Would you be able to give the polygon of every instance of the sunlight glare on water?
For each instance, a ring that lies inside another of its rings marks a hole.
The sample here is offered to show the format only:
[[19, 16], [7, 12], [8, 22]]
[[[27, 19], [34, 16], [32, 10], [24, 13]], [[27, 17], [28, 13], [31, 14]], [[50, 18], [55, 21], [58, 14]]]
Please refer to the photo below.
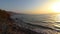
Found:
[[57, 14], [56, 17], [56, 22], [60, 22], [60, 14]]
[[60, 14], [56, 14], [58, 15], [55, 15], [55, 23], [52, 25], [56, 28], [55, 29], [60, 31]]

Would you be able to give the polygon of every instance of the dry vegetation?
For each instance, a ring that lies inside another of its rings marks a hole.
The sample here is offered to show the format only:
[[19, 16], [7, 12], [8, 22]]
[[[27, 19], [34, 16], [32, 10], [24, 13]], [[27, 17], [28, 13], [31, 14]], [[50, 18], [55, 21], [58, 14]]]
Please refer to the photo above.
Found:
[[[47, 32], [44, 33], [40, 33], [42, 32], [38, 33], [34, 32], [28, 29], [21, 28], [14, 23], [15, 22], [11, 20], [10, 15], [9, 13], [4, 10], [1, 10], [0, 8], [0, 34], [46, 34], [49, 32], [45, 33]], [[50, 34], [60, 34], [58, 33], [54, 32], [56, 33], [49, 33]], [[53, 31], [48, 31], [51, 32]], [[47, 31], [47, 30], [46, 29], [46, 31]]]
[[0, 34], [21, 34], [25, 33], [19, 30], [21, 29], [17, 26], [15, 25], [17, 24], [12, 23], [14, 22], [10, 20], [10, 14], [8, 14], [5, 10], [1, 10], [0, 8]]
[[0, 34], [37, 34], [37, 33], [27, 29], [21, 28], [14, 23], [15, 22], [11, 20], [10, 15], [9, 13], [4, 10], [1, 10], [0, 8]]

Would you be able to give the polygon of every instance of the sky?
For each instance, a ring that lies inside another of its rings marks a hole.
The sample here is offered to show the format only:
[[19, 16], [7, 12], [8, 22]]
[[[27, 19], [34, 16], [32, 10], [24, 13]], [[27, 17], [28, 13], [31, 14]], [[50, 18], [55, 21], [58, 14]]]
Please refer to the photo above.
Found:
[[41, 14], [48, 13], [52, 13], [49, 9], [50, 4], [52, 4], [52, 2], [56, 1], [54, 0], [0, 0], [0, 9], [11, 11], [20, 13], [33, 14]]

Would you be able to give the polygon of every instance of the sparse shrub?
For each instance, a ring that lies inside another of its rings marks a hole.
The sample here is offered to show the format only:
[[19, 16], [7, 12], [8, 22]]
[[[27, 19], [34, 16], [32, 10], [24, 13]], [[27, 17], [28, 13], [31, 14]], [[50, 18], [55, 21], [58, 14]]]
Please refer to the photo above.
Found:
[[3, 19], [9, 19], [10, 17], [10, 15], [7, 11], [3, 10], [0, 9], [0, 18]]

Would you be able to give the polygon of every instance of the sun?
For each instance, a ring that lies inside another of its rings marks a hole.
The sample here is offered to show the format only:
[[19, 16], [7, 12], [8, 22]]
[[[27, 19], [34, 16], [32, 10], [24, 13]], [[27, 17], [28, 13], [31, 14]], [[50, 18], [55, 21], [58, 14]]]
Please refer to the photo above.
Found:
[[60, 13], [60, 2], [56, 2], [52, 4], [51, 9], [53, 12]]

